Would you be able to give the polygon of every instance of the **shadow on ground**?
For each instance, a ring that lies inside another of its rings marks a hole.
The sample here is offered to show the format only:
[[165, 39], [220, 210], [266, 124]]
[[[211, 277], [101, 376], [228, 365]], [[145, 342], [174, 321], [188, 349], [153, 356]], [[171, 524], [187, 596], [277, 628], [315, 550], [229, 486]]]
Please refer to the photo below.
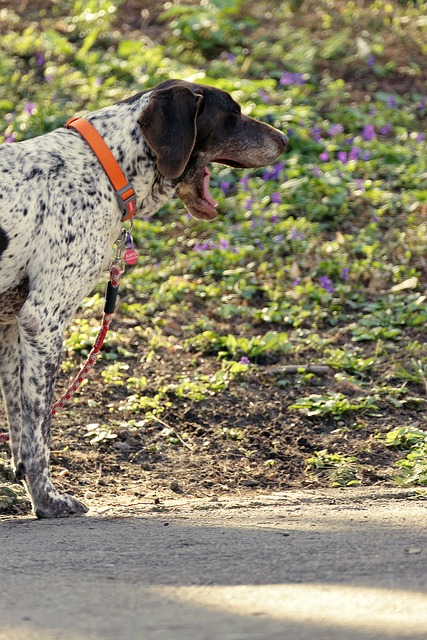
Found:
[[155, 510], [151, 506], [129, 517], [113, 515], [41, 522], [26, 518], [2, 521], [2, 566], [0, 573], [3, 594], [0, 603], [1, 639], [90, 640], [117, 638], [124, 640], [248, 640], [311, 639], [369, 640], [418, 639], [427, 637], [427, 536], [425, 529], [426, 502], [360, 494], [356, 500], [325, 497], [323, 501], [302, 492], [260, 497], [258, 501], [229, 498], [214, 504], [203, 501], [176, 501]]

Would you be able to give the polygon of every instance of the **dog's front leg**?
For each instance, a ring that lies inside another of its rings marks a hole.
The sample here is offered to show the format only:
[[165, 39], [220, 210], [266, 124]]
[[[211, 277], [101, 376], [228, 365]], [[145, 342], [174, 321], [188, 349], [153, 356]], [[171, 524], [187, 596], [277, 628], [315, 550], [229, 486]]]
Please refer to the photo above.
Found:
[[40, 312], [39, 308], [27, 301], [19, 317], [21, 390], [22, 426], [19, 460], [15, 460], [17, 474], [22, 478], [30, 496], [36, 516], [40, 518], [61, 517], [87, 512], [87, 507], [71, 496], [59, 494], [52, 482], [50, 472], [50, 430], [53, 389], [60, 357], [63, 333], [69, 314], [63, 310], [60, 323]]

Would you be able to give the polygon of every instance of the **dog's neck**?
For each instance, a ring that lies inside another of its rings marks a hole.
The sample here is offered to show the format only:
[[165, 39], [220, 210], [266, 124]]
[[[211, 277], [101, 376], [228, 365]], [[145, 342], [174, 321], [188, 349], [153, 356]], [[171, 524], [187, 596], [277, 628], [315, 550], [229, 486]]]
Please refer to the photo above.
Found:
[[149, 100], [149, 93], [141, 94], [141, 98], [130, 103], [122, 102], [91, 113], [85, 117], [98, 131], [110, 149], [125, 175], [134, 188], [137, 195], [138, 217], [150, 216], [157, 212], [175, 193], [175, 186], [174, 182], [165, 178], [157, 171], [155, 157], [142, 135], [137, 119]]

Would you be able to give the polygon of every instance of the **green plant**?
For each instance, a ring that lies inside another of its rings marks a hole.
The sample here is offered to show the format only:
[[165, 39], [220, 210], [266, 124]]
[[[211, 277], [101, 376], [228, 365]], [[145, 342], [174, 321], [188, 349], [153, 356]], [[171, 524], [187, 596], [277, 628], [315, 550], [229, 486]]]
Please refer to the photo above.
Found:
[[356, 486], [361, 483], [358, 478], [358, 469], [356, 463], [358, 458], [351, 456], [345, 456], [339, 453], [331, 453], [326, 450], [316, 451], [314, 455], [307, 458], [306, 463], [306, 471], [310, 473], [326, 473], [332, 487], [345, 486]]
[[232, 427], [222, 427], [221, 431], [223, 435], [226, 440], [239, 441], [244, 441], [246, 440], [241, 429], [237, 429]]
[[161, 393], [166, 394], [172, 393], [180, 398], [185, 397], [195, 401], [201, 401], [210, 395], [214, 395], [222, 391], [237, 377], [248, 370], [249, 364], [240, 362], [230, 361], [222, 361], [221, 368], [212, 375], [196, 375], [193, 380], [187, 377], [178, 378], [178, 382], [167, 385], [160, 390]]
[[410, 452], [406, 456], [405, 458], [397, 462], [396, 465], [401, 469], [396, 479], [399, 482], [406, 485], [417, 486], [427, 486], [427, 443], [425, 443], [420, 445], [412, 447]]
[[153, 396], [134, 394], [127, 397], [126, 400], [121, 403], [119, 410], [127, 413], [138, 414], [142, 413], [149, 420], [163, 413], [167, 407], [171, 406], [170, 402], [166, 400], [164, 392], [159, 392]]
[[423, 385], [425, 391], [427, 394], [427, 358], [422, 359], [412, 360], [407, 365], [397, 364], [394, 373], [394, 377], [410, 381], [419, 385]]
[[117, 438], [117, 434], [112, 431], [110, 425], [106, 424], [93, 423], [86, 425], [87, 434], [86, 432], [85, 437], [90, 439], [90, 444], [97, 444], [105, 440], [112, 440]]
[[310, 417], [317, 416], [330, 416], [336, 420], [340, 419], [345, 413], [350, 412], [359, 411], [363, 413], [379, 409], [371, 396], [355, 398], [351, 400], [341, 393], [337, 392], [329, 392], [326, 396], [315, 394], [311, 394], [307, 397], [300, 398], [288, 407], [291, 410], [296, 410], [301, 412]]
[[336, 369], [341, 369], [351, 374], [357, 374], [362, 375], [373, 367], [376, 361], [376, 357], [374, 356], [363, 357], [363, 355], [359, 349], [352, 352], [347, 350], [332, 348], [326, 348], [324, 353], [327, 358], [326, 363], [330, 366]]
[[203, 0], [199, 5], [176, 4], [166, 10], [161, 16], [164, 21], [172, 20], [170, 25], [172, 32], [169, 38], [169, 43], [182, 49], [182, 43], [184, 42], [193, 49], [199, 49], [207, 53], [212, 53], [218, 48], [227, 49], [242, 43], [244, 32], [256, 25], [255, 21], [248, 16], [239, 18], [243, 5], [243, 0]]
[[407, 426], [403, 427], [399, 427], [391, 430], [385, 436], [385, 442], [388, 447], [406, 450], [410, 449], [414, 446], [417, 446], [427, 442], [427, 431], [418, 428], [413, 426]]
[[288, 338], [288, 334], [271, 331], [262, 336], [255, 336], [251, 338], [241, 337], [237, 337], [231, 334], [222, 337], [213, 331], [205, 331], [187, 340], [185, 345], [194, 350], [202, 350], [217, 353], [219, 357], [230, 357], [234, 359], [241, 357], [246, 357], [254, 360], [278, 353], [285, 353], [292, 350], [292, 346]]
[[129, 369], [129, 365], [122, 362], [115, 362], [110, 364], [101, 371], [101, 375], [106, 384], [117, 386], [123, 386], [125, 383], [125, 372]]
[[404, 458], [396, 462], [396, 466], [399, 467], [399, 472], [396, 477], [396, 481], [402, 484], [425, 486], [427, 485], [427, 431], [418, 428], [413, 426], [406, 426], [393, 429], [385, 435], [385, 443], [390, 448], [403, 450], [407, 452]]

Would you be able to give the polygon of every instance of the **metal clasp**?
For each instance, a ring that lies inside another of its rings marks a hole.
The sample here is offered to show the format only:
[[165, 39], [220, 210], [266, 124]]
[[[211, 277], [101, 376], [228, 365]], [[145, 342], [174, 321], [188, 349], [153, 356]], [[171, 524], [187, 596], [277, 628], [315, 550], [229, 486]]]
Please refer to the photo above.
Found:
[[115, 243], [116, 247], [115, 256], [111, 264], [117, 264], [123, 266], [126, 262], [123, 257], [126, 248], [134, 247], [132, 234], [133, 226], [133, 220], [129, 220], [129, 228], [127, 229], [123, 227], [118, 238]]
[[[126, 221], [132, 218], [136, 213], [136, 196], [135, 192], [133, 188], [129, 183], [122, 188], [116, 191], [115, 192], [116, 198], [123, 215], [122, 221]], [[131, 192], [128, 197], [124, 197], [127, 192]]]

